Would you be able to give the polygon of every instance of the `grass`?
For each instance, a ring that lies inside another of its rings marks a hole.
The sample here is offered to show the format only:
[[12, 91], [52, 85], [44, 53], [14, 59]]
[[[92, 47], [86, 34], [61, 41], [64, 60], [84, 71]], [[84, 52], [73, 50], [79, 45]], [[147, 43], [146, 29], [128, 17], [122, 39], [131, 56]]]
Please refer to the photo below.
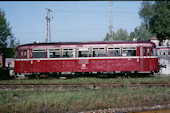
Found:
[[166, 82], [169, 82], [170, 80], [170, 76], [166, 76], [168, 77], [153, 77], [137, 78], [103, 78], [87, 77], [73, 78], [64, 80], [60, 79], [35, 79], [19, 80], [2, 80], [1, 79], [0, 84], [60, 84], [64, 83], [66, 84], [70, 84], [74, 83], [72, 84], [87, 83], [125, 83], [129, 82], [127, 83], [134, 82], [164, 82], [162, 83]]
[[142, 88], [134, 89], [127, 87], [123, 88], [113, 89], [101, 89], [97, 90], [85, 89], [70, 90], [60, 91], [25, 91], [17, 90], [19, 91], [8, 90], [10, 91], [5, 90], [1, 90], [0, 93], [0, 112], [7, 113], [11, 112], [24, 113], [48, 113], [46, 112], [55, 113], [60, 113], [69, 112], [69, 113], [82, 111], [100, 109], [119, 107], [141, 106], [149, 105], [166, 104], [170, 104], [170, 88]]

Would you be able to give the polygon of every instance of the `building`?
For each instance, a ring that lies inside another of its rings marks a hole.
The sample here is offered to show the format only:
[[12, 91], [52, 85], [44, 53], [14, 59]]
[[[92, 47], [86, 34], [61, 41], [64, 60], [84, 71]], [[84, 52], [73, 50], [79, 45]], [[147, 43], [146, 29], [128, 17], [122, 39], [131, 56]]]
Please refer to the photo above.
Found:
[[[168, 38], [165, 40], [163, 40], [162, 46], [165, 47], [170, 46], [170, 40]], [[157, 47], [158, 45], [159, 47], [159, 43], [160, 41], [156, 38], [158, 37], [153, 37], [149, 39], [151, 40], [150, 41], [155, 43]]]
[[166, 76], [170, 76], [170, 40], [168, 38], [165, 40], [163, 40], [162, 46], [159, 46], [159, 42], [161, 42], [156, 38], [158, 37], [154, 37], [150, 38], [150, 41], [155, 43], [157, 47], [158, 56], [159, 60], [159, 64], [167, 67], [163, 68], [161, 68], [160, 73], [163, 77], [165, 75]]

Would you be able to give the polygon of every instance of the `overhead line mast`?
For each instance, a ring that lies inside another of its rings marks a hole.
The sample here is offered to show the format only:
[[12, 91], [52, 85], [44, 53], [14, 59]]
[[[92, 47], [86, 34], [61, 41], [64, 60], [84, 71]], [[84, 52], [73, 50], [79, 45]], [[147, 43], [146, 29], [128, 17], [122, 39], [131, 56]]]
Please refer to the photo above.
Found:
[[109, 20], [109, 41], [113, 41], [113, 27], [112, 23], [113, 25], [112, 20], [112, 15], [113, 17], [112, 12], [113, 14], [112, 9], [113, 5], [113, 1], [109, 1], [110, 7]]
[[50, 24], [50, 20], [54, 18], [52, 17], [51, 19], [50, 15], [50, 11], [51, 13], [52, 11], [53, 10], [46, 8], [47, 12], [46, 21], [47, 19], [47, 30], [46, 39], [46, 43], [50, 43], [51, 41], [51, 37]]

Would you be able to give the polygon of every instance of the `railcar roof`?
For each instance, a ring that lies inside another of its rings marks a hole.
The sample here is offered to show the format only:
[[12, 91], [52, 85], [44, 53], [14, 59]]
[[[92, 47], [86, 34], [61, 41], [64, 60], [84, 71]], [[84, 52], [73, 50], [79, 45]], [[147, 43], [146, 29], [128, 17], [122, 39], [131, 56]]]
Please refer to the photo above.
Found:
[[146, 41], [93, 41], [89, 42], [58, 42], [44, 43], [36, 43], [24, 44], [17, 47], [18, 49], [18, 47], [27, 46], [42, 45], [72, 45], [73, 43], [73, 45], [88, 44], [116, 44], [131, 43], [147, 43], [145, 44], [149, 43], [153, 43], [151, 44], [156, 45], [152, 42]]

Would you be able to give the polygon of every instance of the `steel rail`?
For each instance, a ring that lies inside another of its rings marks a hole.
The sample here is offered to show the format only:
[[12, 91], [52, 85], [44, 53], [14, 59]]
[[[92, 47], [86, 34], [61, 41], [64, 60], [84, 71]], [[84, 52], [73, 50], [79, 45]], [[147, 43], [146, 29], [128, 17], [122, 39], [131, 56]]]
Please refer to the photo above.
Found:
[[140, 82], [134, 82], [130, 83], [80, 83], [68, 84], [64, 83], [56, 84], [47, 84], [43, 83], [35, 84], [0, 84], [0, 88], [4, 88], [8, 87], [6, 88], [18, 87], [16, 88], [21, 87], [29, 87], [27, 88], [36, 87], [34, 88], [39, 87], [48, 87], [55, 86], [57, 89], [57, 87], [70, 88], [82, 87], [83, 89], [83, 87], [86, 88], [105, 88], [110, 87], [114, 88], [127, 87], [170, 87], [170, 82], [161, 83], [155, 82], [151, 83], [145, 82], [138, 83]]

